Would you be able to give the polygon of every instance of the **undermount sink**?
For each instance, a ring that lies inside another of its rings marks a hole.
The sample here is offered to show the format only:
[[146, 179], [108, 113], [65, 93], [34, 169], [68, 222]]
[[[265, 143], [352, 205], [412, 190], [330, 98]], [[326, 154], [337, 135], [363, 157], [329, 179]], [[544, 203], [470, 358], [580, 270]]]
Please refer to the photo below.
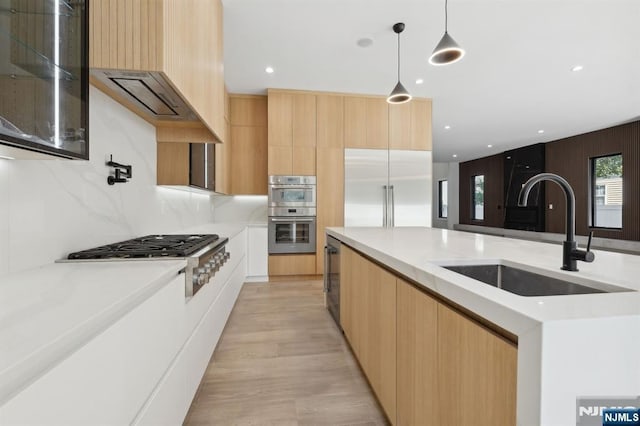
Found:
[[493, 263], [495, 264], [475, 264], [442, 266], [447, 269], [484, 283], [518, 295], [527, 297], [540, 296], [570, 295], [600, 293], [629, 292], [633, 290], [598, 282], [590, 282], [586, 285], [532, 272], [508, 265]]

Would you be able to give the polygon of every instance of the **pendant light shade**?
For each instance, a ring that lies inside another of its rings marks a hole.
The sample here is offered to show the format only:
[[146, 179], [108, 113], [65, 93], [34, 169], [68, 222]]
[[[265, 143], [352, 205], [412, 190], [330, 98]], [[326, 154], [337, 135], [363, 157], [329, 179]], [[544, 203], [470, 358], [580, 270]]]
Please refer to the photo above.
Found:
[[388, 97], [386, 102], [393, 104], [399, 104], [403, 103], [408, 102], [413, 98], [399, 80], [398, 82]]
[[446, 31], [428, 61], [433, 65], [447, 65], [459, 61], [464, 56], [465, 52]]
[[400, 81], [400, 34], [405, 28], [405, 23], [397, 23], [393, 26], [393, 30], [398, 36], [398, 64], [398, 81], [396, 85], [390, 94], [387, 98], [387, 102], [391, 104], [400, 104], [408, 102], [412, 99], [412, 97]]
[[439, 43], [438, 43], [429, 59], [430, 64], [438, 66], [450, 64], [458, 61], [462, 59], [465, 53], [465, 52], [448, 33], [448, 0], [445, 0], [445, 32]]

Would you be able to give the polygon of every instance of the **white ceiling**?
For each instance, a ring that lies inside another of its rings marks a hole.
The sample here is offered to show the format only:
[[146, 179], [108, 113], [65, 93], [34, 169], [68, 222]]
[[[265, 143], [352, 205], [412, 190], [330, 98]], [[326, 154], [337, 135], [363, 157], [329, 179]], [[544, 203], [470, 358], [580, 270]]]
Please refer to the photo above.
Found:
[[[401, 81], [413, 95], [433, 99], [434, 162], [463, 161], [497, 153], [512, 148], [561, 138], [640, 119], [640, 0], [449, 0], [449, 32], [467, 52], [462, 61], [448, 66], [434, 67], [427, 60], [444, 31], [444, 0], [224, 0], [225, 26], [225, 81], [231, 93], [264, 93], [267, 87], [387, 95], [396, 83], [396, 37], [391, 28], [397, 21], [407, 25], [401, 36]], [[356, 40], [368, 36], [375, 41], [369, 48], [357, 47]], [[581, 72], [571, 72], [577, 63], [585, 67]], [[273, 66], [274, 74], [265, 74], [265, 66]], [[424, 85], [414, 83], [417, 78], [424, 78]]]

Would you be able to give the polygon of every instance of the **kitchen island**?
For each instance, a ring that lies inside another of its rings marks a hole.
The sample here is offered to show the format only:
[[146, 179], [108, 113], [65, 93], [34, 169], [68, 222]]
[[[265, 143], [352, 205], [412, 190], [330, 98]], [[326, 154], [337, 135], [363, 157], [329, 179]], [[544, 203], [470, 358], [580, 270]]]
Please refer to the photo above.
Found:
[[[596, 250], [594, 263], [578, 263], [579, 272], [561, 271], [562, 247], [557, 245], [430, 228], [328, 228], [328, 233], [375, 265], [399, 278], [398, 287], [401, 279], [504, 340], [510, 340], [517, 350], [515, 413], [518, 425], [563, 425], [576, 424], [576, 398], [635, 396], [640, 395], [640, 284], [637, 279], [640, 274], [640, 257]], [[599, 286], [605, 290], [610, 284], [630, 291], [608, 293], [530, 297], [520, 296], [466, 277], [442, 266], [500, 263], [589, 286]], [[401, 403], [400, 384], [398, 380], [398, 407]], [[400, 321], [402, 311], [399, 304], [396, 318]], [[398, 372], [402, 365], [398, 348]], [[341, 299], [350, 297], [341, 290]], [[398, 337], [402, 330], [398, 324]], [[343, 263], [341, 273], [345, 273]]]

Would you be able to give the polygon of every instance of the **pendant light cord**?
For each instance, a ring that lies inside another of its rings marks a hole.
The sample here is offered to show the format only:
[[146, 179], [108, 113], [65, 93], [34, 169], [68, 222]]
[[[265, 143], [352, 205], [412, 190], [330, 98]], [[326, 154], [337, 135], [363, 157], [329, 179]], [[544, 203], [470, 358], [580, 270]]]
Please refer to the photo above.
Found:
[[398, 79], [398, 83], [400, 80], [399, 76], [400, 74], [400, 33], [397, 34], [398, 38], [398, 53], [397, 66], [398, 70], [397, 73]]
[[448, 27], [448, 0], [445, 0], [445, 33], [447, 33]]

